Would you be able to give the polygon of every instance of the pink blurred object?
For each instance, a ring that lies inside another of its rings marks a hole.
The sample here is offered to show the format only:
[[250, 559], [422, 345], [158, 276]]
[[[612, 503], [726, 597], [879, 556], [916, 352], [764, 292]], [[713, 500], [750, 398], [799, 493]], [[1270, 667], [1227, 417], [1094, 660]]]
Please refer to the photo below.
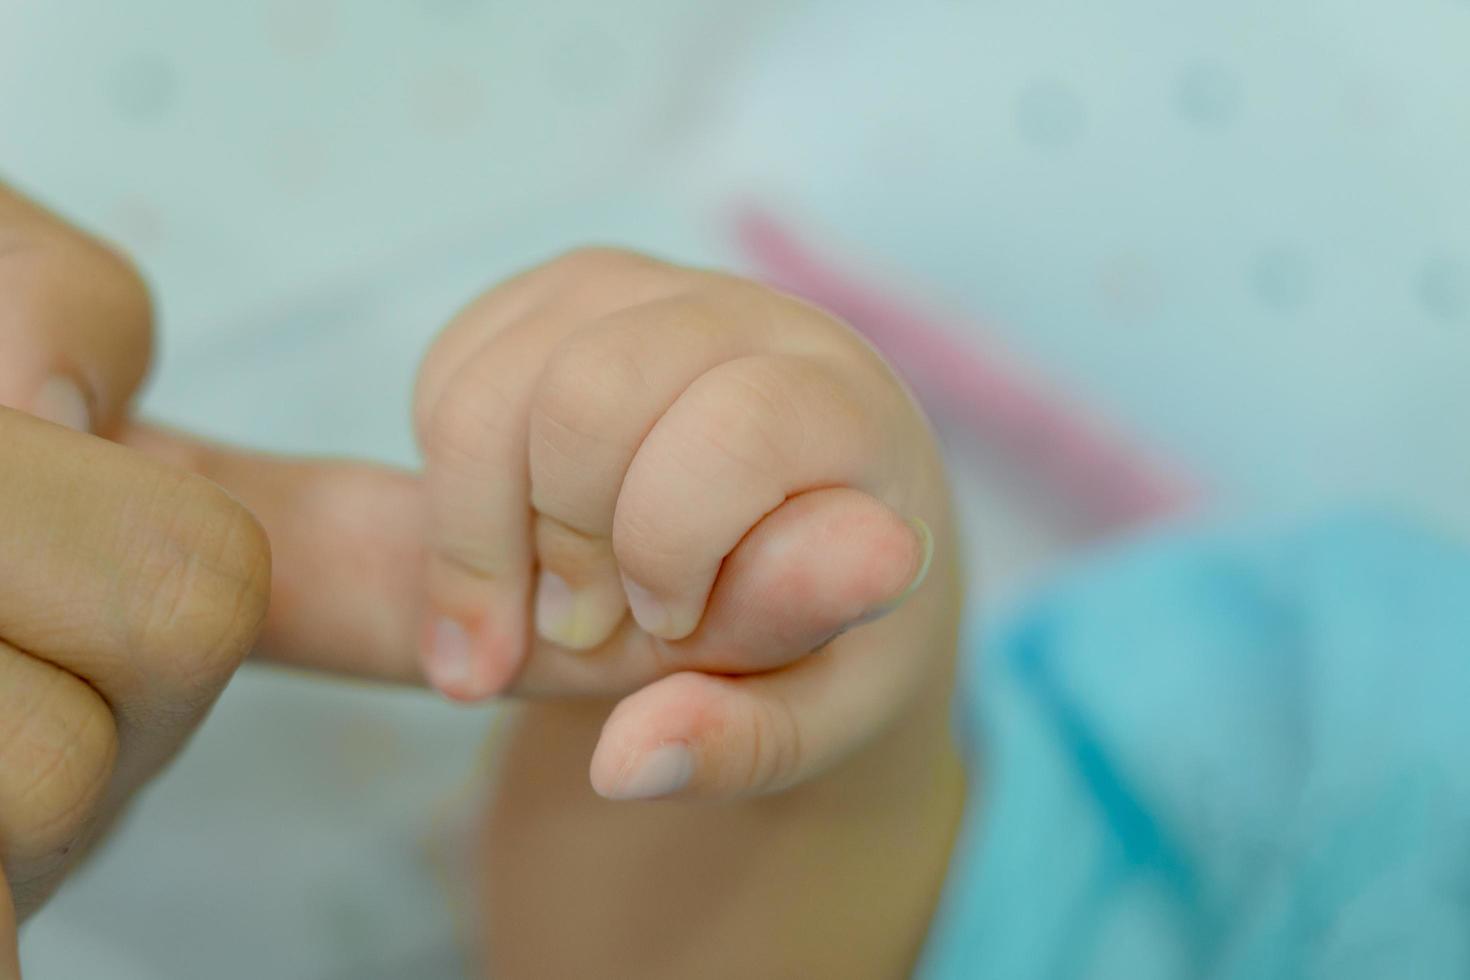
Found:
[[1089, 538], [1181, 513], [1202, 498], [1200, 486], [1180, 468], [1152, 453], [1103, 419], [1100, 414], [1048, 384], [971, 324], [954, 331], [939, 318], [821, 257], [775, 216], [752, 206], [738, 213], [735, 230], [740, 247], [760, 278], [837, 315], [864, 334], [911, 383], [928, 410], [946, 427], [958, 427], [974, 438], [955, 446], [1000, 461], [1031, 492], [1039, 491], [1057, 504], [1077, 533]]

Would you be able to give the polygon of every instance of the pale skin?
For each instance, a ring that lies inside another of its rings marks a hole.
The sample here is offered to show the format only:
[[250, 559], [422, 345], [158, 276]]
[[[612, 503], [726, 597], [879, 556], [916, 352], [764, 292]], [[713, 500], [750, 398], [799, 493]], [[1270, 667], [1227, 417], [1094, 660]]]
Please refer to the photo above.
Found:
[[[427, 675], [454, 697], [506, 692], [586, 701], [532, 701], [518, 709], [500, 744], [496, 790], [482, 828], [483, 949], [491, 976], [895, 977], [909, 972], [938, 893], [961, 806], [963, 780], [948, 726], [960, 594], [947, 489], [935, 442], [907, 393], [869, 347], [826, 315], [746, 282], [607, 251], [571, 255], [488, 294], [451, 325], [425, 361], [416, 414], [427, 461], [429, 625], [425, 629]], [[905, 517], [932, 528], [932, 545]]]
[[880, 359], [841, 324], [792, 300], [737, 279], [613, 251], [590, 249], [561, 258], [490, 291], [450, 325], [425, 361], [414, 412], [426, 460], [421, 476], [369, 465], [254, 457], [125, 421], [127, 385], [108, 403], [83, 386], [106, 420], [95, 428], [142, 454], [73, 433], [65, 436], [207, 487], [223, 486], [263, 524], [276, 556], [261, 651], [280, 660], [361, 676], [432, 683], [455, 700], [519, 699], [499, 741], [479, 861], [485, 893], [475, 937], [493, 976], [896, 976], [909, 969], [938, 894], [964, 793], [948, 726], [960, 591], [945, 478], [924, 418]]

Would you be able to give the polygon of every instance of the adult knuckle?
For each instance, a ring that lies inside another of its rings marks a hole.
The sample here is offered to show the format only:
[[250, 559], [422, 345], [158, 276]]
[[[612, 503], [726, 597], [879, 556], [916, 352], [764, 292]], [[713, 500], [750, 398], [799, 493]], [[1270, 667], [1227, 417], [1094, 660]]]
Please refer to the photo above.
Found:
[[35, 706], [8, 728], [0, 763], [7, 773], [0, 827], [7, 849], [22, 851], [30, 861], [65, 847], [83, 831], [112, 774], [118, 750], [118, 734], [111, 711], [98, 694], [79, 679], [56, 671], [52, 681], [34, 692]]
[[114, 322], [121, 328], [127, 328], [141, 335], [149, 335], [153, 312], [152, 297], [147, 283], [136, 264], [122, 252], [108, 244], [88, 239], [83, 249], [95, 274], [93, 288], [106, 289], [116, 314]]
[[149, 539], [139, 550], [140, 580], [147, 583], [138, 600], [136, 647], [157, 679], [170, 681], [188, 691], [209, 694], [218, 689], [249, 652], [266, 613], [269, 600], [271, 563], [269, 540], [255, 516], [216, 485], [192, 474], [172, 474], [155, 501], [158, 518], [147, 531]]
[[[151, 350], [153, 305], [150, 289], [136, 265], [124, 254], [112, 246], [63, 224], [28, 224], [0, 234], [0, 274], [5, 274], [8, 295], [11, 305], [22, 310], [33, 307], [38, 318], [74, 307], [80, 300], [90, 309], [105, 309], [110, 332], [124, 335], [131, 347]], [[77, 290], [78, 283], [85, 283], [85, 290]]]

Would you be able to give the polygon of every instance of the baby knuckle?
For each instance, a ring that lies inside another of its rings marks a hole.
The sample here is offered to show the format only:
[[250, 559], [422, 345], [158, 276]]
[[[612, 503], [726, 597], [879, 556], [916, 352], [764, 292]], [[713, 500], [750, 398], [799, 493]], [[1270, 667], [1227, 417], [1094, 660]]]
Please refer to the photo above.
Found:
[[611, 556], [607, 553], [605, 541], [590, 537], [544, 514], [538, 514], [535, 519], [534, 535], [538, 559], [543, 567], [556, 571], [561, 577], [576, 585], [592, 582], [599, 576], [610, 571]]
[[631, 250], [605, 245], [584, 245], [569, 250], [548, 261], [544, 267], [549, 277], [565, 285], [571, 285], [616, 278], [645, 270], [655, 261]]
[[763, 416], [769, 418], [786, 418], [792, 409], [791, 391], [792, 379], [784, 361], [766, 357], [748, 357], [732, 362], [723, 376], [719, 394], [731, 401], [733, 410], [746, 414]]
[[467, 371], [473, 370], [488, 339], [505, 327], [495, 328], [496, 316], [481, 311], [489, 305], [492, 294], [482, 297], [455, 318], [434, 340], [420, 363], [412, 395], [412, 418], [415, 435], [421, 446], [427, 448], [432, 439], [436, 415], [442, 413], [444, 399]]
[[430, 411], [424, 433], [424, 451], [429, 461], [455, 467], [480, 462], [507, 438], [506, 419], [514, 413], [509, 410], [510, 400], [484, 371], [471, 370], [453, 378]]
[[704, 740], [719, 738], [727, 722], [724, 710], [724, 691], [720, 688], [725, 679], [689, 670], [671, 673], [659, 682], [664, 702], [670, 714], [662, 720], [667, 728], [673, 731], [686, 732], [692, 737]]
[[794, 782], [803, 765], [803, 750], [801, 728], [795, 712], [786, 700], [768, 697], [749, 699], [747, 709], [749, 716], [747, 726], [750, 742], [748, 749], [749, 769], [746, 775], [746, 785], [753, 790], [768, 791], [781, 789]]
[[566, 313], [588, 316], [637, 304], [667, 293], [692, 274], [688, 271], [642, 254], [619, 248], [603, 246], [589, 246], [575, 249], [552, 260], [539, 270], [547, 291], [546, 307]]
[[739, 714], [737, 693], [729, 679], [686, 669], [670, 673], [659, 682], [662, 701], [660, 727], [698, 745], [702, 756], [716, 761], [727, 760], [744, 748], [745, 739], [743, 721]]
[[556, 349], [549, 359], [536, 391], [532, 416], [532, 428], [538, 438], [574, 455], [588, 441], [597, 441], [608, 430], [609, 422], [628, 401], [628, 396], [646, 383], [637, 359], [621, 346], [596, 332], [575, 334]]
[[615, 512], [612, 533], [613, 554], [619, 568], [633, 580], [645, 583], [661, 582], [668, 579], [672, 573], [688, 565], [697, 543], [684, 540], [686, 536], [681, 529], [673, 527], [661, 511], [657, 502], [648, 498], [632, 499], [625, 493]]
[[[762, 359], [748, 358], [731, 363], [720, 373], [717, 384], [698, 385], [690, 390], [691, 416], [697, 423], [691, 427], [682, 450], [693, 455], [712, 448], [727, 463], [742, 471], [765, 474], [786, 464], [784, 447], [788, 442], [789, 428], [803, 424], [795, 411], [787, 377], [779, 368]], [[710, 473], [711, 477], [723, 478], [725, 474]]]
[[456, 346], [448, 342], [452, 328], [440, 335], [427, 352], [420, 363], [412, 394], [411, 412], [414, 434], [420, 446], [426, 448], [431, 440], [435, 414], [447, 383], [453, 376], [453, 371], [457, 365], [454, 358], [460, 356]]

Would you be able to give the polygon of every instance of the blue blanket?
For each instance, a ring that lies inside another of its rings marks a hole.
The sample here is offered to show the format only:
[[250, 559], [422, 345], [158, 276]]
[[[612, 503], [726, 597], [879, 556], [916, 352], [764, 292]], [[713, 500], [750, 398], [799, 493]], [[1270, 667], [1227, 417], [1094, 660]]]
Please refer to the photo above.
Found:
[[1231, 529], [1160, 536], [1093, 559], [985, 636], [972, 663], [964, 716], [976, 774], [967, 824], [919, 975], [934, 978], [1350, 978], [1470, 977], [1470, 554], [1421, 528], [1374, 515], [1352, 514], [1285, 531]]

